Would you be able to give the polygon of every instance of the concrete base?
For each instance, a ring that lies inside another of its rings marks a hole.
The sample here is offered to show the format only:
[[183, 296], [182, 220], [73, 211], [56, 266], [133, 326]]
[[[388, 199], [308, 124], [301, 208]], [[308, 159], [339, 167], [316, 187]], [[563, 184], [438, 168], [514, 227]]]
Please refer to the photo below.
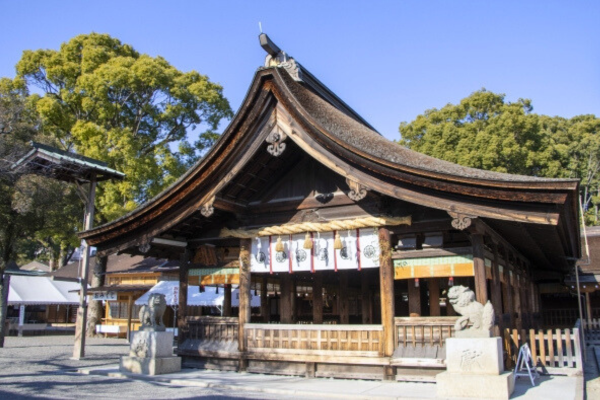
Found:
[[500, 337], [494, 337], [492, 338], [450, 338], [446, 339], [446, 359], [447, 371], [451, 373], [481, 374], [484, 375], [498, 375], [504, 371], [502, 347], [502, 342]]
[[437, 397], [446, 398], [459, 397], [457, 398], [498, 399], [508, 399], [514, 390], [514, 380], [512, 372], [505, 372], [499, 375], [489, 375], [456, 373], [444, 372], [436, 376], [436, 385]]
[[119, 368], [121, 372], [128, 372], [149, 375], [157, 375], [178, 372], [181, 370], [181, 358], [176, 356], [153, 358], [147, 358], [128, 356], [122, 356], [120, 362]]

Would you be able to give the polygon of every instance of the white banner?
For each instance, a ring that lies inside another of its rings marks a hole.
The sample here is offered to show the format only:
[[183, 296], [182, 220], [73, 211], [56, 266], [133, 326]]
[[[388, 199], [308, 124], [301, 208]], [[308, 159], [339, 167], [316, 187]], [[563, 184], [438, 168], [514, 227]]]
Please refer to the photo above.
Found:
[[[313, 249], [304, 249], [305, 234], [286, 235], [254, 238], [252, 245], [251, 272], [256, 273], [300, 272], [331, 270], [332, 271], [353, 269], [374, 268], [379, 268], [379, 245], [377, 231], [372, 228], [365, 228], [356, 230], [339, 231], [343, 249], [334, 250], [335, 232], [311, 233]], [[284, 250], [280, 252], [276, 251], [277, 238], [281, 238]]]

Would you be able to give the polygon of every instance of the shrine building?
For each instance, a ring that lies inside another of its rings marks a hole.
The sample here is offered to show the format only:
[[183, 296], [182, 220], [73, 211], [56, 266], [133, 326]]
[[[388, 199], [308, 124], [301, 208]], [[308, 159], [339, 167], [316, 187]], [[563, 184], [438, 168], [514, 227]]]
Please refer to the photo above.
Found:
[[[506, 328], [527, 328], [539, 325], [540, 301], [539, 285], [562, 282], [580, 256], [578, 180], [552, 179], [507, 174], [468, 168], [421, 154], [386, 139], [316, 77], [262, 34], [261, 44], [268, 54], [264, 66], [257, 70], [244, 101], [223, 134], [205, 156], [165, 191], [125, 216], [79, 234], [102, 255], [125, 253], [179, 261], [178, 353], [188, 363], [217, 368], [259, 372], [375, 379], [394, 379], [398, 369], [416, 367], [444, 368], [444, 339], [452, 335], [456, 314], [444, 296], [451, 285], [466, 285], [475, 291], [478, 302], [491, 301], [495, 310], [497, 333]], [[188, 286], [216, 287], [230, 297], [223, 316], [190, 315], [187, 306]], [[231, 308], [232, 285], [239, 288], [239, 312]], [[260, 307], [251, 308], [250, 299], [254, 293], [260, 295]]]

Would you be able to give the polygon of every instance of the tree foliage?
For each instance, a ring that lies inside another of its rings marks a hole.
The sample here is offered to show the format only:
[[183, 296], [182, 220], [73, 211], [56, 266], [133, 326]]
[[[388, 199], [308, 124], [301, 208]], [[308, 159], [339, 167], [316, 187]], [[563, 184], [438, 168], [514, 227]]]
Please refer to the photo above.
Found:
[[50, 254], [50, 258], [55, 258], [60, 251], [76, 247], [77, 241], [75, 234], [79, 219], [76, 215], [80, 215], [79, 202], [73, 189], [64, 184], [33, 176], [22, 176], [11, 169], [12, 164], [29, 149], [29, 141], [33, 139], [40, 140], [38, 132], [38, 120], [34, 109], [28, 99], [28, 93], [22, 81], [5, 79], [0, 79], [0, 348], [3, 344], [9, 277], [4, 271], [9, 263], [17, 260], [20, 252], [24, 247], [28, 247], [38, 255], [41, 249]]
[[[17, 66], [17, 79], [22, 79], [43, 94], [31, 96], [43, 133], [55, 139], [63, 149], [108, 162], [109, 166], [125, 173], [126, 179], [120, 182], [105, 182], [99, 186], [97, 197], [98, 218], [105, 221], [115, 218], [131, 210], [158, 193], [175, 180], [197, 159], [203, 150], [214, 142], [219, 121], [232, 115], [229, 104], [222, 94], [222, 87], [195, 71], [181, 72], [169, 64], [165, 59], [141, 54], [131, 47], [108, 35], [92, 33], [78, 36], [61, 45], [59, 50], [25, 51]], [[197, 128], [203, 129], [193, 144], [188, 138], [188, 133]]]
[[552, 178], [581, 178], [581, 193], [583, 206], [588, 212], [588, 223], [599, 223], [598, 206], [600, 202], [600, 120], [593, 115], [582, 115], [569, 119], [534, 114], [531, 100], [521, 99], [514, 103], [506, 102], [504, 94], [496, 94], [483, 89], [473, 93], [456, 105], [449, 104], [440, 109], [430, 109], [410, 123], [404, 122], [400, 124], [401, 144], [420, 152], [442, 159], [470, 167], [509, 173]]

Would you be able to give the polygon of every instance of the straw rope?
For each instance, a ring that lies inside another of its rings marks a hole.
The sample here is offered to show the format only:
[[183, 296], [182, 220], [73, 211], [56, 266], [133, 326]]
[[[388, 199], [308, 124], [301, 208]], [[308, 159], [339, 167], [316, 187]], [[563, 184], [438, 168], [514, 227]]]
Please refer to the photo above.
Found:
[[302, 223], [268, 227], [251, 230], [241, 229], [232, 229], [223, 228], [220, 233], [219, 237], [252, 238], [259, 236], [281, 235], [296, 234], [308, 232], [328, 232], [338, 230], [346, 230], [363, 228], [400, 225], [402, 224], [411, 225], [411, 216], [399, 217], [375, 217], [371, 216], [349, 220], [340, 220], [325, 222], [306, 222]]

